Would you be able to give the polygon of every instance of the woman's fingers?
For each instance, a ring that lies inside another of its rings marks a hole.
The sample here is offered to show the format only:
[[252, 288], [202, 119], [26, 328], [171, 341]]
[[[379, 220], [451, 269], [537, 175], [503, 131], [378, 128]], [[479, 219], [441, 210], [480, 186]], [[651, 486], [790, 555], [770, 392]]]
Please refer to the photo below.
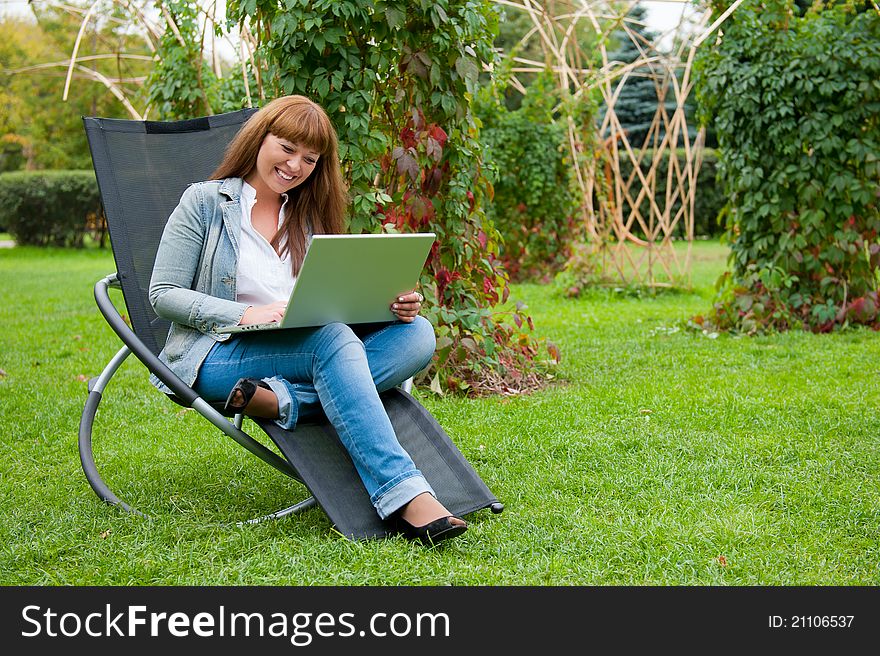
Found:
[[278, 301], [278, 302], [271, 304], [270, 308], [274, 321], [280, 321], [283, 317], [286, 310], [286, 301]]
[[239, 323], [243, 324], [268, 323], [281, 321], [286, 309], [286, 301], [279, 301], [268, 305], [260, 306], [251, 306], [246, 309]]
[[391, 308], [392, 312], [402, 321], [407, 322], [412, 322], [419, 313], [424, 298], [421, 293], [414, 291], [409, 293], [401, 295], [392, 303]]

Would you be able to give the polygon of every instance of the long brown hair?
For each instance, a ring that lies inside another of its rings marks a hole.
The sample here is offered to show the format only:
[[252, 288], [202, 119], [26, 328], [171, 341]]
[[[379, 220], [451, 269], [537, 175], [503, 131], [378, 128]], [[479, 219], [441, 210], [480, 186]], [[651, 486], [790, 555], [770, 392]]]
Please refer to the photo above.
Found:
[[277, 249], [286, 236], [286, 250], [290, 253], [293, 273], [297, 275], [305, 253], [309, 228], [312, 234], [338, 234], [344, 232], [347, 194], [342, 178], [338, 153], [338, 140], [334, 127], [323, 108], [304, 96], [292, 95], [275, 99], [250, 117], [226, 149], [223, 160], [212, 175], [213, 180], [233, 177], [246, 178], [256, 166], [258, 152], [268, 133], [320, 153], [316, 167], [307, 180], [289, 192], [282, 225], [272, 240], [272, 246]]

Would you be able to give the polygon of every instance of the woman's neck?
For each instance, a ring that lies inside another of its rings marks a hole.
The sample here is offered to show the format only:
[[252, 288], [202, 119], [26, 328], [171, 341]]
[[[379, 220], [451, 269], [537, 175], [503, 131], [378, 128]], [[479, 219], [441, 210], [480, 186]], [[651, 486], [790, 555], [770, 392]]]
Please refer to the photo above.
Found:
[[259, 176], [255, 171], [242, 179], [246, 182], [255, 190], [257, 202], [266, 206], [273, 206], [280, 207], [282, 200], [281, 195], [271, 189], [263, 183]]
[[268, 242], [272, 242], [278, 230], [278, 218], [282, 203], [282, 196], [260, 184], [258, 180], [253, 181], [245, 179], [248, 184], [255, 189], [256, 195], [251, 211], [250, 221], [253, 228], [265, 238]]

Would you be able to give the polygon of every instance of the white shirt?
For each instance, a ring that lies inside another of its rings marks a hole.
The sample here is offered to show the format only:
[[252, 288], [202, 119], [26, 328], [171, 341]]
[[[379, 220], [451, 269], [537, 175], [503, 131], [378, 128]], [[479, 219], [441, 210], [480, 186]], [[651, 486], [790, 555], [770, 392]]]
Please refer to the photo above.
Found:
[[[266, 305], [278, 301], [288, 301], [296, 278], [292, 273], [289, 252], [281, 258], [268, 241], [252, 226], [252, 210], [256, 202], [256, 190], [244, 181], [240, 199], [242, 215], [236, 287], [236, 301], [254, 306]], [[278, 227], [282, 224], [287, 196], [283, 195], [284, 201], [279, 212]]]

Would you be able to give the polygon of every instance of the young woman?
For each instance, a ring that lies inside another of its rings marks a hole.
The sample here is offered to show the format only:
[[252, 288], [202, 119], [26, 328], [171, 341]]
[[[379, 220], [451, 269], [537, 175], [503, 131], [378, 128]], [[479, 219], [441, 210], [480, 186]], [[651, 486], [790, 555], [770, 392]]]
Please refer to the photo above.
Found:
[[149, 293], [156, 314], [173, 322], [160, 359], [209, 402], [226, 401], [227, 410], [274, 419], [280, 426], [293, 429], [299, 421], [323, 409], [347, 449], [380, 517], [396, 519], [407, 537], [433, 543], [464, 533], [468, 525], [445, 509], [396, 437], [378, 394], [413, 376], [429, 363], [436, 345], [432, 325], [418, 314], [424, 297], [416, 291], [389, 301], [397, 322], [353, 328], [336, 322], [322, 327], [220, 335], [214, 331], [223, 326], [280, 321], [311, 235], [343, 232], [346, 197], [338, 159], [337, 135], [323, 108], [303, 96], [277, 98], [252, 116], [235, 137], [211, 180], [189, 186], [168, 221], [156, 257]]

